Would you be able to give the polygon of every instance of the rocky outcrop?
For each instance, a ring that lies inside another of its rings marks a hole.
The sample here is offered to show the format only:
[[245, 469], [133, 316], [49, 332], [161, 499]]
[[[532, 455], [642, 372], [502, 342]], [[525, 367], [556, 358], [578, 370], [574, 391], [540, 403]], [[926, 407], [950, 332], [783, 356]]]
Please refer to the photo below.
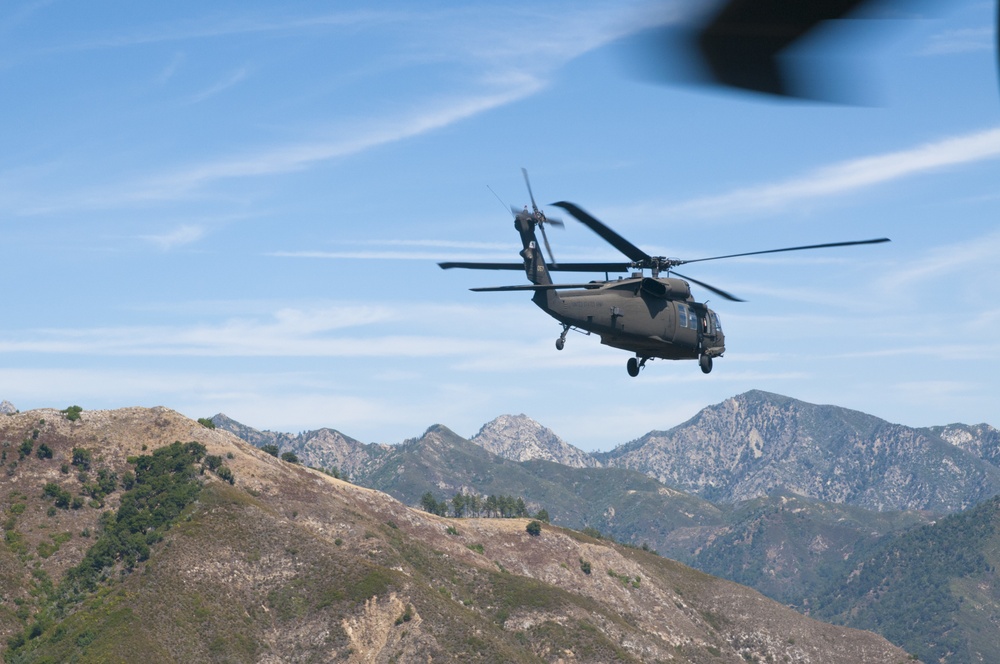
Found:
[[18, 411], [16, 407], [13, 404], [6, 400], [0, 402], [0, 415], [11, 415], [17, 413]]
[[970, 453], [1000, 468], [1000, 430], [984, 423], [976, 425], [952, 424], [945, 426], [932, 427], [926, 430], [931, 434], [938, 436], [949, 443]]

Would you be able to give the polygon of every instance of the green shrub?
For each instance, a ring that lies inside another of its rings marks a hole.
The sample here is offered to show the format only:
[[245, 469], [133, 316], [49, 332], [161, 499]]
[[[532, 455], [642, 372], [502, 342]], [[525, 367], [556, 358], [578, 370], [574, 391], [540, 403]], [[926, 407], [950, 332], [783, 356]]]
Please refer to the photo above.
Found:
[[280, 458], [284, 461], [290, 463], [299, 464], [299, 459], [294, 452], [289, 451], [282, 453]]
[[89, 470], [92, 460], [92, 455], [89, 450], [82, 448], [73, 448], [72, 453], [72, 464], [83, 471]]
[[225, 481], [232, 485], [233, 485], [235, 481], [235, 477], [232, 471], [226, 466], [221, 466], [215, 471], [216, 475]]
[[279, 453], [279, 446], [272, 444], [266, 444], [268, 445], [263, 445], [260, 449], [266, 453], [272, 455], [270, 456], [278, 457]]
[[527, 524], [526, 528], [526, 532], [531, 536], [539, 536], [541, 533], [541, 524], [538, 520], [533, 520]]
[[43, 490], [43, 496], [53, 498], [55, 502], [55, 506], [62, 509], [68, 509], [72, 498], [70, 493], [55, 483], [49, 482], [44, 485]]
[[216, 427], [215, 423], [209, 418], [198, 418], [197, 422], [203, 426], [209, 429], [215, 429]]
[[83, 410], [80, 406], [74, 405], [60, 411], [60, 412], [64, 414], [65, 418], [70, 421], [75, 421], [80, 419], [81, 415], [80, 415]]

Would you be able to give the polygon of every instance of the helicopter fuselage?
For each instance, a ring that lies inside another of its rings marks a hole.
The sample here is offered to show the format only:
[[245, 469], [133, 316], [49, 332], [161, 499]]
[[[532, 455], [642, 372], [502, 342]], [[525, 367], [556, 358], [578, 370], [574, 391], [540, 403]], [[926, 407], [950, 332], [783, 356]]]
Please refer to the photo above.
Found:
[[705, 305], [694, 300], [687, 281], [676, 278], [645, 277], [641, 273], [611, 281], [593, 281], [580, 288], [575, 285], [562, 289], [551, 281], [549, 270], [534, 233], [540, 218], [526, 211], [515, 215], [514, 225], [523, 241], [521, 254], [526, 275], [536, 289], [532, 299], [535, 304], [563, 325], [563, 332], [555, 344], [562, 350], [568, 329], [576, 329], [599, 336], [602, 344], [635, 353], [637, 357], [629, 363], [629, 373], [635, 375], [647, 360], [653, 358], [676, 360], [698, 359], [704, 372], [711, 372], [713, 358], [720, 357], [725, 351], [725, 339], [717, 314]]
[[564, 325], [598, 335], [602, 344], [636, 353], [639, 357], [678, 360], [721, 356], [725, 350], [725, 338], [716, 313], [703, 304], [691, 299], [688, 284], [680, 279], [666, 278], [655, 279], [641, 276], [604, 282], [594, 282], [593, 288], [537, 291], [532, 299], [536, 305]]

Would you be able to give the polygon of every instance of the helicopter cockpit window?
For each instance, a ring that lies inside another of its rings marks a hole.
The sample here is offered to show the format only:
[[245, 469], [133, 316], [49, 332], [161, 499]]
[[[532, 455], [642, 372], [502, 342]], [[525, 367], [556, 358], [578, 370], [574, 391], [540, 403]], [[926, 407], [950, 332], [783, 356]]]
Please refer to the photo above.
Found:
[[679, 304], [678, 307], [678, 323], [679, 327], [687, 327], [687, 311], [685, 305]]
[[719, 318], [717, 314], [713, 312], [712, 315], [714, 321], [714, 325], [717, 332], [722, 330], [721, 324]]

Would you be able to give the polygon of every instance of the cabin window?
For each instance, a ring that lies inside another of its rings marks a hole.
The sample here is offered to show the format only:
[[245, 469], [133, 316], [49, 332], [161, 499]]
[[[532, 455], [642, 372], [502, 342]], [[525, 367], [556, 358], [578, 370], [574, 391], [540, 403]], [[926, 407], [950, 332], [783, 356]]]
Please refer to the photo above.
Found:
[[685, 305], [678, 304], [678, 325], [681, 327], [687, 327], [687, 311]]
[[717, 314], [713, 312], [712, 315], [713, 320], [716, 331], [721, 331], [722, 329], [721, 324], [719, 318]]

